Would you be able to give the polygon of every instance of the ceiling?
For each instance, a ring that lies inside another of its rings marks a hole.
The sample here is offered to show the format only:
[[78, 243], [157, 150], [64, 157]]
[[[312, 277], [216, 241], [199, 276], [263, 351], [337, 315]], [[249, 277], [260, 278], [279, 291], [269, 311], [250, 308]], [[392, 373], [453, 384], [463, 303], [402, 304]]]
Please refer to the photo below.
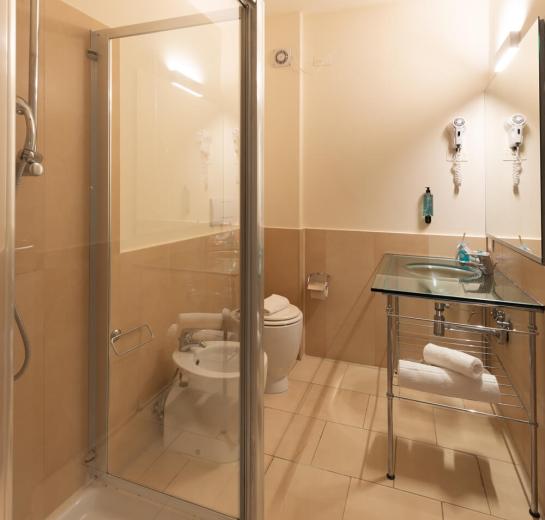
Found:
[[[118, 26], [192, 14], [197, 12], [202, 13], [231, 8], [238, 6], [238, 2], [234, 0], [157, 0], [153, 2], [149, 0], [62, 0], [66, 3], [85, 13], [96, 20], [108, 26]], [[302, 12], [335, 11], [375, 4], [391, 2], [395, 0], [265, 0], [266, 12], [271, 15], [285, 13]]]
[[267, 14], [277, 14], [295, 12], [301, 11], [302, 12], [336, 11], [345, 9], [390, 2], [394, 0], [265, 0], [266, 6]]

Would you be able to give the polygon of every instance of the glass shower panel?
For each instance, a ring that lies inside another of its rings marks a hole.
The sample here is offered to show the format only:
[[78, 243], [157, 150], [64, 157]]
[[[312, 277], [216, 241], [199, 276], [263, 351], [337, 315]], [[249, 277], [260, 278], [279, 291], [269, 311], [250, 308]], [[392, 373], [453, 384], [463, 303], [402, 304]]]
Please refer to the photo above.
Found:
[[107, 472], [236, 518], [239, 511], [239, 335], [240, 263], [239, 259], [240, 127], [240, 25], [237, 8], [232, 19], [219, 22], [182, 23], [184, 27], [166, 30], [146, 23], [146, 28], [110, 40], [110, 322]]

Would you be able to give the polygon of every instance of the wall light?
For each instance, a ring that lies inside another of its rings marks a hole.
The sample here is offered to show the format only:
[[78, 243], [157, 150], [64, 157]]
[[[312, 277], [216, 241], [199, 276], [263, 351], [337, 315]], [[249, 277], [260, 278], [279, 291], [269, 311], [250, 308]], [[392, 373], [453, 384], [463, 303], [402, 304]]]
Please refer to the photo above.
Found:
[[195, 91], [190, 88], [185, 86], [180, 83], [175, 81], [171, 81], [171, 85], [172, 85], [177, 88], [192, 95], [196, 97], [201, 98], [204, 96], [200, 93]]
[[521, 38], [520, 32], [511, 32], [501, 46], [497, 53], [496, 58], [495, 72], [497, 73], [505, 70], [515, 55], [518, 51]]

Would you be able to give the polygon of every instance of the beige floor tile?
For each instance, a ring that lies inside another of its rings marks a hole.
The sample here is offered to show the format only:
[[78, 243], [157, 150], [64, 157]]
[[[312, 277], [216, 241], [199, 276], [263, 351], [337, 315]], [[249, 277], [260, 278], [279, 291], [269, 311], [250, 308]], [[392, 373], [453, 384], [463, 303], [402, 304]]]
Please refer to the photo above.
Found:
[[370, 432], [368, 437], [367, 448], [363, 471], [361, 479], [389, 486], [393, 486], [393, 481], [386, 477], [388, 456], [387, 441], [387, 435], [375, 432]]
[[190, 459], [179, 452], [167, 450], [137, 479], [138, 483], [159, 491], [164, 491], [172, 481], [180, 472]]
[[304, 355], [303, 359], [296, 361], [295, 365], [290, 372], [289, 378], [301, 381], [311, 382], [319, 367], [322, 361], [322, 358], [308, 355]]
[[397, 387], [399, 391], [397, 395], [410, 398], [415, 399], [421, 400], [433, 403], [441, 404], [455, 407], [464, 408], [464, 402], [462, 399], [430, 393], [420, 391], [401, 387]]
[[511, 462], [511, 458], [504, 439], [501, 426], [498, 421], [488, 417], [442, 409], [435, 409], [436, 432], [438, 445], [487, 457]]
[[[436, 439], [433, 408], [427, 405], [400, 400], [395, 399], [394, 402], [394, 430], [397, 435], [409, 439], [417, 440], [428, 443], [435, 444]], [[364, 426], [367, 429], [384, 433], [387, 433], [387, 398], [372, 396], [369, 401]]]
[[267, 407], [278, 409], [290, 412], [296, 412], [303, 397], [309, 385], [309, 383], [296, 380], [290, 380], [288, 389], [286, 392], [278, 394], [265, 394], [264, 399], [264, 405]]
[[372, 395], [376, 395], [385, 396], [387, 388], [386, 370], [375, 367], [362, 365], [350, 364], [345, 372], [344, 377], [341, 383], [341, 388], [366, 393]]
[[312, 384], [304, 398], [299, 411], [300, 414], [325, 420], [354, 426], [358, 427], [362, 427], [369, 398], [366, 394], [330, 387]]
[[292, 463], [275, 457], [265, 477], [265, 520], [342, 520], [350, 479], [346, 477], [305, 465]]
[[385, 435], [354, 427], [333, 423], [327, 423], [312, 463], [316, 467], [353, 477], [380, 483], [385, 485], [392, 486], [393, 482], [386, 478], [387, 464], [387, 444]]
[[270, 455], [265, 454], [264, 457], [264, 471], [265, 473], [268, 469], [273, 459], [274, 458]]
[[312, 383], [326, 386], [339, 387], [349, 365], [345, 362], [328, 359], [324, 359], [312, 380]]
[[460, 507], [445, 503], [443, 503], [443, 508], [444, 520], [494, 520], [496, 517], [476, 512], [469, 509]]
[[235, 517], [239, 514], [239, 463], [221, 464], [198, 460], [190, 460], [166, 490], [167, 493], [174, 496]]
[[315, 454], [312, 464], [317, 467], [338, 473], [359, 478], [363, 472], [364, 461], [369, 435], [369, 431], [351, 426], [328, 422], [325, 427], [323, 434]]
[[284, 436], [275, 452], [275, 456], [303, 464], [310, 464], [319, 442], [326, 423], [322, 420], [300, 415], [295, 415], [290, 423]]
[[382, 520], [386, 519], [407, 520], [442, 520], [441, 502], [415, 495], [391, 488], [355, 479], [352, 479], [345, 510], [344, 520]]
[[479, 458], [479, 463], [492, 515], [500, 517], [508, 520], [529, 519], [528, 511], [529, 505], [517, 474], [514, 465], [501, 461], [491, 459]]
[[413, 441], [398, 438], [397, 443], [395, 488], [400, 489], [468, 508], [488, 514], [489, 510], [482, 482], [476, 457], [465, 453]]
[[264, 413], [264, 452], [273, 456], [293, 416], [291, 413], [269, 408], [265, 408]]

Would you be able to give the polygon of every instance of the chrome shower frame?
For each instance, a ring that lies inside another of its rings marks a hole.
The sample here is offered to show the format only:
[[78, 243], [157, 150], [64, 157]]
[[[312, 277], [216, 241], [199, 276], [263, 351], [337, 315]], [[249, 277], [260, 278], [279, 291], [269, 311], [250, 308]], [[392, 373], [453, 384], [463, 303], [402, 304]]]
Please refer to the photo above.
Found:
[[15, 81], [15, 0], [4, 0], [0, 5], [0, 206], [2, 210], [0, 214], [0, 520], [12, 520], [12, 465], [13, 409], [13, 355], [14, 269], [14, 231], [15, 179], [13, 173], [15, 161], [15, 114], [14, 107], [16, 102]]
[[108, 474], [108, 398], [110, 322], [111, 192], [111, 179], [110, 175], [112, 94], [110, 85], [112, 52], [110, 43], [116, 39], [240, 19], [241, 63], [241, 127], [240, 218], [241, 300], [240, 435], [240, 520], [263, 520], [263, 352], [261, 342], [263, 311], [263, 205], [262, 201], [263, 179], [263, 128], [264, 50], [264, 4], [262, 0], [238, 0], [239, 7], [223, 11], [188, 16], [92, 32], [90, 50], [92, 89], [91, 197], [91, 237], [90, 260], [91, 269], [89, 351], [89, 450], [87, 459], [92, 476], [97, 476], [161, 502], [168, 500], [188, 509], [188, 513], [200, 513], [203, 518], [228, 518], [222, 515]]

